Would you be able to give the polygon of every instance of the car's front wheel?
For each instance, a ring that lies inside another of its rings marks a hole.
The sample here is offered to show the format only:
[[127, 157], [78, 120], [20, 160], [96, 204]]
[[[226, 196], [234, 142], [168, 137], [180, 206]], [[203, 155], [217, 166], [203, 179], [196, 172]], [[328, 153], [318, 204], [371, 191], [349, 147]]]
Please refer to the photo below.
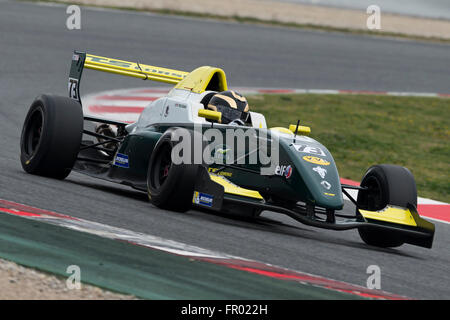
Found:
[[199, 170], [199, 165], [191, 164], [175, 164], [172, 160], [172, 153], [175, 143], [172, 138], [173, 131], [169, 130], [161, 136], [152, 152], [149, 163], [147, 175], [147, 186], [149, 199], [154, 205], [160, 208], [182, 212], [191, 209], [196, 178]]
[[[415, 181], [411, 172], [406, 168], [400, 166], [383, 164], [374, 166], [368, 169], [361, 182], [361, 186], [367, 189], [359, 191], [357, 199], [357, 205], [359, 209], [373, 211], [377, 211], [382, 209], [389, 205], [404, 207], [406, 208], [409, 204], [417, 206], [417, 193]], [[395, 232], [387, 231], [381, 231], [377, 229], [363, 227], [358, 229], [360, 236], [364, 242], [370, 245], [387, 248], [388, 247], [396, 247], [401, 246], [404, 242]]]

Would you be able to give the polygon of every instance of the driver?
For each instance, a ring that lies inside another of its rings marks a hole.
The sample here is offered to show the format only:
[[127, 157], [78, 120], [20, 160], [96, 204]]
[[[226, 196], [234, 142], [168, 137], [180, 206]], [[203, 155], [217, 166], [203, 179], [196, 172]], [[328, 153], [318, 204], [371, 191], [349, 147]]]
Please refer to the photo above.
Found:
[[249, 116], [249, 106], [246, 98], [238, 93], [234, 91], [229, 90], [214, 94], [207, 105], [207, 109], [223, 113], [219, 122], [223, 124], [229, 124], [229, 123], [241, 125], [245, 125], [247, 123]]
[[[229, 90], [217, 93], [211, 92], [203, 98], [206, 102], [210, 95], [212, 96], [207, 105], [207, 109], [211, 110], [222, 113], [219, 123], [223, 124], [240, 125], [244, 126], [249, 120], [249, 106], [246, 98], [235, 91]], [[102, 135], [110, 137], [116, 137], [117, 135], [108, 124], [100, 124], [95, 127], [95, 132]], [[113, 149], [114, 143], [106, 143], [104, 147]], [[99, 137], [97, 141], [104, 142], [103, 138]], [[205, 105], [207, 103], [202, 101]]]

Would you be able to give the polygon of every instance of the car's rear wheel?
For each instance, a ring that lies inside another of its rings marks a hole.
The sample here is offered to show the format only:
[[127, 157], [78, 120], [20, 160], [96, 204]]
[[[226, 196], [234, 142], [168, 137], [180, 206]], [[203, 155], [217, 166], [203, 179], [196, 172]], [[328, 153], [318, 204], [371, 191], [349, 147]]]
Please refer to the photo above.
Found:
[[151, 202], [159, 208], [181, 212], [185, 212], [191, 208], [192, 204], [195, 182], [199, 169], [199, 165], [191, 164], [175, 164], [172, 160], [172, 150], [175, 144], [172, 138], [172, 131], [169, 131], [161, 136], [154, 149], [150, 158], [147, 176], [147, 183], [148, 195]]
[[76, 160], [80, 145], [83, 131], [83, 116], [82, 109], [79, 103], [69, 98], [49, 95], [42, 95], [34, 100], [27, 114], [23, 127], [21, 137], [21, 163], [24, 170], [29, 173], [60, 179], [64, 179], [71, 171]]
[[[383, 164], [374, 166], [368, 169], [361, 182], [361, 186], [367, 188], [358, 192], [357, 203], [359, 209], [373, 211], [377, 211], [385, 208], [388, 204], [403, 207], [407, 207], [409, 203], [417, 207], [417, 194], [415, 181], [411, 172], [406, 168], [400, 166]], [[396, 247], [400, 246], [405, 242], [394, 232], [364, 227], [358, 229], [360, 235], [363, 241], [368, 244], [379, 247]]]

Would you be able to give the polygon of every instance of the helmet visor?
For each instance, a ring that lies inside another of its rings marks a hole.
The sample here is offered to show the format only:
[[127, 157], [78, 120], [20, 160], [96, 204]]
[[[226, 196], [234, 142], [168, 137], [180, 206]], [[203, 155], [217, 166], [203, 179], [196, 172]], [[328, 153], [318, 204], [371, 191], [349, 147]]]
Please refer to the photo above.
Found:
[[245, 122], [247, 122], [249, 114], [246, 112], [240, 111], [236, 109], [228, 107], [223, 107], [219, 110], [222, 114], [222, 123], [228, 123], [234, 120], [239, 119]]

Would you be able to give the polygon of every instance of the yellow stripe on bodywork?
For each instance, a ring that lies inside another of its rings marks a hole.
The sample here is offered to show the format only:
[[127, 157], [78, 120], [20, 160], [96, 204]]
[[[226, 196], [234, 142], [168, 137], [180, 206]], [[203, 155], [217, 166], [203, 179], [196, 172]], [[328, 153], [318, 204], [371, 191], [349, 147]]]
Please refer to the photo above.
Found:
[[286, 128], [282, 127], [273, 127], [271, 128], [270, 129], [270, 130], [279, 132], [285, 134], [292, 135], [293, 137], [294, 133], [293, 132]]
[[188, 72], [154, 66], [121, 60], [87, 54], [84, 67], [95, 70], [139, 78], [145, 80], [150, 80], [172, 84], [177, 84], [189, 74]]
[[225, 91], [228, 89], [227, 84], [225, 72], [222, 69], [208, 66], [203, 66], [194, 70], [174, 87], [178, 89], [188, 90], [196, 93], [201, 93], [205, 91], [210, 83], [213, 77], [216, 76], [218, 81], [216, 91]]
[[156, 81], [176, 85], [174, 88], [188, 90], [197, 93], [202, 93], [207, 89], [214, 76], [214, 90], [221, 91], [227, 91], [226, 75], [222, 69], [208, 66], [199, 67], [191, 72], [177, 70], [132, 62], [116, 59], [88, 54], [86, 54], [84, 65], [85, 68], [127, 76], [148, 80]]
[[379, 211], [375, 211], [361, 210], [358, 211], [362, 214], [364, 218], [399, 224], [411, 226], [418, 226], [412, 215], [409, 209], [387, 205], [387, 207]]
[[225, 193], [241, 196], [246, 197], [262, 200], [264, 198], [257, 191], [246, 189], [238, 186], [234, 184], [224, 177], [211, 173], [210, 172], [210, 176], [211, 180], [223, 186], [224, 188]]

